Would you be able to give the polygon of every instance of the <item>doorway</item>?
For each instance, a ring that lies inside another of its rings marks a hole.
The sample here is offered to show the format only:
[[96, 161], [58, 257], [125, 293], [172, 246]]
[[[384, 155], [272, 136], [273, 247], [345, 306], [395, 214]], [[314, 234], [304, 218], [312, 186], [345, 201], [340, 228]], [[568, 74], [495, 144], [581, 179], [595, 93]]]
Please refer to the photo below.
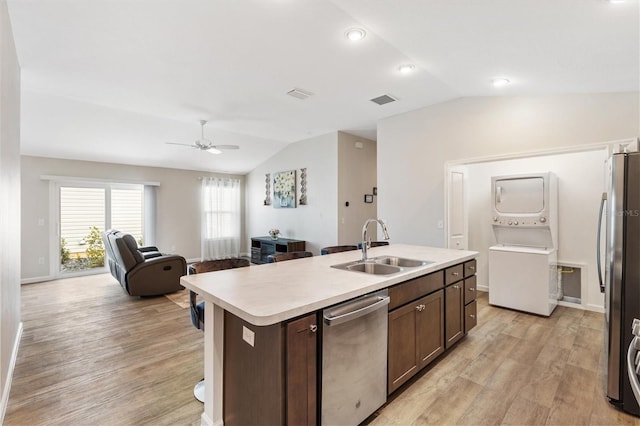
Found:
[[[489, 247], [496, 243], [492, 230], [491, 187], [491, 177], [524, 173], [553, 172], [558, 178], [559, 193], [558, 210], [559, 217], [558, 242], [558, 264], [582, 266], [580, 274], [580, 299], [568, 306], [598, 311], [603, 309], [603, 297], [599, 290], [595, 265], [596, 231], [598, 208], [605, 182], [605, 163], [610, 151], [610, 144], [604, 143], [571, 149], [489, 158], [472, 159], [448, 163], [445, 167], [447, 203], [446, 219], [447, 241], [450, 248], [456, 248], [456, 235], [453, 231], [456, 220], [464, 223], [458, 228], [466, 230], [464, 234], [468, 242], [468, 249], [478, 252], [478, 270], [477, 289], [489, 292]], [[452, 172], [463, 173], [464, 193], [459, 197], [464, 208], [462, 219], [456, 219], [453, 203], [456, 188], [451, 177]], [[570, 278], [566, 272], [561, 278]]]

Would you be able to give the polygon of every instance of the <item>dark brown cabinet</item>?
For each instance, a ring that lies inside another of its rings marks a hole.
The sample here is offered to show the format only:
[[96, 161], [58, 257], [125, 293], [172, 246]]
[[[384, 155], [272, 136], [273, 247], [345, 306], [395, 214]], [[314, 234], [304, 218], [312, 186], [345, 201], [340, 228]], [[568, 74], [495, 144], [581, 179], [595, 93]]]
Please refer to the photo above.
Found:
[[470, 330], [477, 325], [477, 306], [475, 300], [465, 306], [465, 335]]
[[421, 369], [432, 361], [444, 351], [444, 305], [442, 272], [437, 272], [399, 285], [390, 289], [391, 306], [398, 306], [398, 299], [403, 300], [410, 294], [419, 296], [423, 294], [416, 293], [416, 288], [422, 288], [425, 292], [433, 291], [433, 285], [441, 289], [428, 295], [412, 301], [390, 311], [389, 315], [388, 346], [388, 394], [393, 392]]
[[476, 305], [477, 292], [476, 283], [477, 285], [476, 270], [476, 259], [464, 263], [464, 334], [468, 333], [471, 329], [477, 325], [477, 303]]
[[261, 264], [266, 263], [266, 259], [270, 254], [291, 252], [294, 251], [306, 251], [306, 242], [302, 240], [297, 240], [284, 238], [280, 238], [274, 240], [267, 236], [268, 237], [251, 237], [251, 263]]
[[417, 339], [419, 368], [426, 366], [440, 354], [444, 352], [444, 336], [443, 332], [444, 314], [444, 304], [443, 291], [441, 290], [417, 301], [416, 330]]
[[463, 301], [463, 282], [459, 281], [446, 287], [445, 292], [445, 315], [446, 319], [445, 324], [445, 334], [446, 342], [445, 347], [448, 349], [464, 335], [464, 324]]
[[290, 425], [313, 425], [317, 423], [317, 322], [316, 315], [312, 314], [287, 323], [286, 342], [286, 423]]
[[318, 337], [315, 313], [283, 323], [262, 327], [252, 325], [229, 312], [225, 312], [224, 337], [224, 425], [294, 425], [317, 424], [317, 353]]

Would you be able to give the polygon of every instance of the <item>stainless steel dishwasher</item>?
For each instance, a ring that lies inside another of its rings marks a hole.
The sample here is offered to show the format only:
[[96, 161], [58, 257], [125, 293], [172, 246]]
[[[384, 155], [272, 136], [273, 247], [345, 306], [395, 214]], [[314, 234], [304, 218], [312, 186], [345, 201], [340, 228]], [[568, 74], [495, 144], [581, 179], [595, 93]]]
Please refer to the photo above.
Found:
[[389, 298], [387, 289], [379, 292], [373, 293], [324, 310], [323, 315], [322, 376], [321, 425], [356, 425], [360, 423], [386, 402], [388, 313]]

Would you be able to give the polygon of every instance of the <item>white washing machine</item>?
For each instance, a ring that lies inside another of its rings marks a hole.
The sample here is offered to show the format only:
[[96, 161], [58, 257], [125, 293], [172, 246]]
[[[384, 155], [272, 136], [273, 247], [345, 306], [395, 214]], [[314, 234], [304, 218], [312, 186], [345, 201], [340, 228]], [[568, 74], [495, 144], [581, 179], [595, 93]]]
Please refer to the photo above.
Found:
[[527, 247], [505, 246], [491, 246], [489, 250], [489, 304], [504, 307], [546, 316], [550, 316], [557, 305], [558, 295], [557, 264], [557, 251], [553, 249], [544, 249]]

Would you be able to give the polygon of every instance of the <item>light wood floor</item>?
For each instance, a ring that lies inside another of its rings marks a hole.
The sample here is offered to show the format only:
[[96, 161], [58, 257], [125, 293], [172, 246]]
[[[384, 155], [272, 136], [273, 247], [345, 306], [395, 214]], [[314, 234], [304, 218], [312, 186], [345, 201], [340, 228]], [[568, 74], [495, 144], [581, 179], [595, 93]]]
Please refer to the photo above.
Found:
[[549, 318], [488, 306], [488, 293], [478, 293], [478, 325], [455, 347], [420, 376], [410, 382], [370, 420], [372, 425], [413, 425], [436, 424], [493, 425], [607, 425], [640, 424], [640, 419], [619, 411], [609, 404], [604, 396], [602, 373], [603, 333], [604, 319], [602, 314], [559, 306]]
[[[188, 312], [164, 297], [141, 299], [128, 297], [108, 274], [22, 286], [22, 301], [24, 328], [4, 425], [199, 425], [203, 406], [192, 397], [193, 385], [203, 377], [203, 334], [191, 325]], [[640, 424], [640, 420], [616, 410], [606, 402], [601, 385], [602, 328], [603, 319], [601, 314], [559, 307], [549, 319], [488, 306], [485, 293], [478, 304], [479, 325], [452, 350], [398, 392], [369, 420], [372, 425], [445, 424], [510, 424], [531, 425], [554, 424]]]

